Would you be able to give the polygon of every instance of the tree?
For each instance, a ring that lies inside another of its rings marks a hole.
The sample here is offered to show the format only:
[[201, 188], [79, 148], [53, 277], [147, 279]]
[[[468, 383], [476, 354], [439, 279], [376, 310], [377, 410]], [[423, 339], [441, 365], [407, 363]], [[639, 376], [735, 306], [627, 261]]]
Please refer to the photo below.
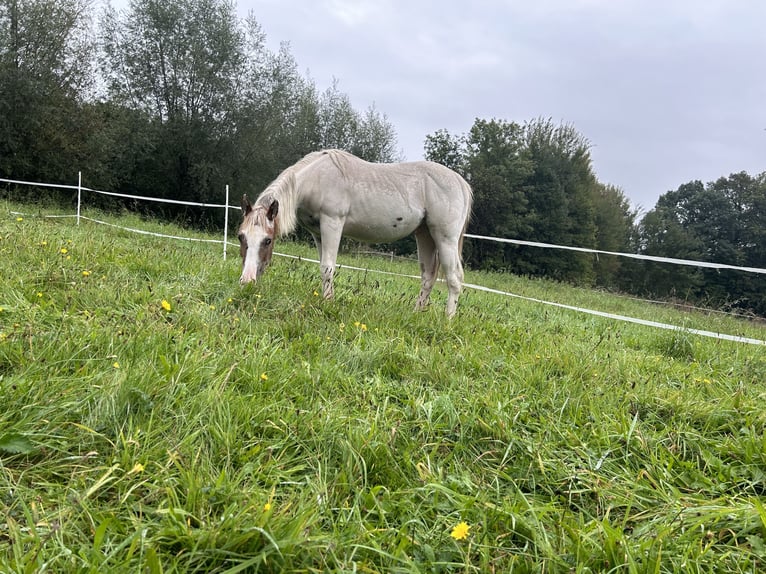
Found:
[[395, 129], [385, 114], [380, 113], [374, 105], [369, 107], [365, 113], [356, 123], [356, 131], [350, 151], [359, 157], [368, 161], [382, 163], [402, 161], [402, 154], [396, 150], [397, 138]]
[[250, 27], [252, 40], [245, 90], [236, 116], [236, 142], [234, 153], [238, 158], [236, 183], [240, 189], [254, 193], [265, 186], [283, 169], [320, 146], [321, 133], [319, 103], [314, 83], [299, 75], [297, 63], [289, 50], [289, 44], [283, 43], [277, 53], [268, 52], [257, 36], [257, 25], [251, 15]]
[[[701, 181], [692, 181], [662, 195], [654, 208], [643, 219], [640, 226], [641, 252], [652, 255], [763, 268], [766, 263], [763, 246], [766, 198], [765, 174], [753, 178], [743, 172], [704, 185]], [[670, 269], [666, 264], [646, 263], [644, 290], [658, 296], [679, 295], [697, 302], [743, 308], [762, 313], [766, 310], [765, 290], [762, 277], [737, 271], [690, 268]]]
[[20, 178], [31, 177], [46, 179], [75, 179], [76, 165], [84, 169], [92, 160], [88, 147], [90, 123], [84, 115], [88, 93], [92, 82], [89, 2], [85, 0], [5, 0], [0, 3], [0, 173]]
[[[621, 189], [616, 186], [598, 183], [594, 189], [593, 202], [596, 232], [596, 248], [602, 251], [621, 252], [635, 252], [636, 247], [635, 234], [635, 222], [637, 215], [636, 210], [632, 209], [629, 201]], [[594, 264], [595, 278], [596, 284], [607, 287], [624, 286], [622, 270], [625, 266], [625, 261], [617, 256], [605, 256], [600, 256]]]
[[207, 198], [211, 187], [223, 188], [219, 146], [221, 139], [233, 134], [231, 110], [235, 110], [240, 95], [239, 86], [245, 72], [244, 36], [238, 21], [234, 4], [224, 0], [132, 0], [126, 13], [109, 8], [102, 19], [104, 63], [103, 68], [109, 95], [117, 104], [146, 113], [158, 127], [162, 144], [156, 151], [158, 162], [172, 167], [171, 189], [165, 191], [173, 196], [197, 199]]
[[[489, 121], [477, 119], [465, 139], [465, 164], [468, 178], [474, 190], [474, 211], [471, 228], [475, 234], [511, 238], [526, 237], [530, 231], [528, 206], [525, 183], [531, 172], [532, 166], [524, 148], [523, 129], [519, 124], [500, 120]], [[506, 245], [483, 241], [473, 244], [471, 254], [488, 266], [496, 268], [508, 268], [517, 264], [518, 248]]]
[[[522, 125], [505, 121], [476, 119], [468, 135], [456, 136], [442, 129], [426, 137], [425, 148], [427, 159], [442, 163], [464, 175], [474, 189], [474, 208], [469, 230], [475, 234], [580, 247], [590, 247], [613, 251], [629, 248], [635, 242], [634, 223], [636, 215], [620, 189], [599, 183], [592, 170], [588, 141], [570, 125], [554, 125], [550, 120], [536, 119]], [[512, 270], [517, 273], [539, 275], [589, 284], [595, 281], [604, 286], [614, 286], [620, 279], [620, 263], [613, 259], [597, 262], [589, 255], [480, 241], [469, 243], [468, 256], [470, 264], [477, 267]]]
[[[595, 247], [596, 228], [593, 201], [598, 192], [597, 181], [592, 169], [588, 141], [570, 125], [554, 125], [550, 120], [536, 119], [525, 124], [526, 148], [534, 168], [526, 182], [530, 210], [533, 215], [530, 239], [542, 242], [576, 247]], [[545, 275], [563, 280], [590, 283], [593, 278], [593, 258], [587, 255], [557, 250], [548, 250], [534, 254], [534, 259], [528, 261], [528, 272], [537, 275]]]
[[353, 147], [355, 135], [359, 120], [358, 114], [354, 109], [347, 94], [340, 92], [338, 81], [334, 80], [332, 85], [322, 94], [319, 104], [320, 147], [324, 149], [332, 148], [349, 150]]
[[425, 159], [439, 163], [465, 176], [466, 172], [465, 161], [466, 157], [465, 146], [466, 144], [464, 136], [453, 135], [443, 128], [433, 133], [426, 136], [424, 146], [424, 155]]
[[333, 85], [323, 93], [319, 103], [319, 117], [320, 147], [326, 149], [331, 148], [344, 149], [367, 161], [388, 163], [401, 160], [401, 154], [396, 150], [397, 140], [396, 130], [386, 116], [378, 111], [373, 104], [368, 108], [364, 115], [360, 115], [353, 107], [347, 94], [340, 92], [338, 81], [334, 80]]

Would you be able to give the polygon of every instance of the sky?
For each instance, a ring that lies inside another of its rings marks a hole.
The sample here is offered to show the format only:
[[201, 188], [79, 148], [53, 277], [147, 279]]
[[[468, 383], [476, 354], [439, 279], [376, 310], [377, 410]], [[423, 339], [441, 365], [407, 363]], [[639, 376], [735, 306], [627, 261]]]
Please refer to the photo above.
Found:
[[394, 125], [401, 151], [407, 160], [422, 160], [425, 136], [443, 128], [455, 135], [468, 133], [476, 118], [523, 122], [540, 117], [571, 125], [590, 142], [594, 171], [601, 182], [621, 188], [634, 207], [648, 212], [662, 194], [692, 180], [711, 181], [743, 170], [753, 175], [766, 171], [766, 4], [763, 0], [344, 0], [237, 0], [237, 10], [243, 17], [252, 11], [266, 36], [267, 46], [275, 51], [285, 41], [300, 68], [322, 92], [335, 81], [360, 113], [372, 105]]

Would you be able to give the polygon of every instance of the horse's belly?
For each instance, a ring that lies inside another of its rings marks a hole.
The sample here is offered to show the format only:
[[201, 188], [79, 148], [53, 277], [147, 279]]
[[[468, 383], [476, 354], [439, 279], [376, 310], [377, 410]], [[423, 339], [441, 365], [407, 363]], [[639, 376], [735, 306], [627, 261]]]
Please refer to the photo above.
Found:
[[403, 220], [397, 221], [395, 219], [384, 224], [347, 221], [344, 227], [343, 235], [350, 238], [368, 243], [384, 243], [398, 240], [411, 234], [418, 228], [420, 222], [415, 223]]
[[373, 203], [366, 205], [356, 205], [352, 206], [345, 218], [343, 235], [361, 241], [371, 243], [395, 241], [412, 234], [422, 222], [425, 215], [424, 211], [413, 206], [397, 205], [393, 201], [386, 203]]

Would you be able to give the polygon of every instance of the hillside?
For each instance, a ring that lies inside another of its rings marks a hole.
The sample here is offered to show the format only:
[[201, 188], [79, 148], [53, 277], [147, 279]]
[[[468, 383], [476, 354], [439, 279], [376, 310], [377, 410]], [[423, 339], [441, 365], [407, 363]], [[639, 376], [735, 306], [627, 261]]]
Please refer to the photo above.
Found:
[[[443, 318], [445, 290], [439, 285], [427, 312], [411, 313], [419, 284], [413, 279], [341, 269], [336, 276], [336, 301], [320, 302], [317, 264], [279, 257], [261, 283], [241, 289], [236, 247], [223, 262], [220, 245], [169, 240], [73, 220], [39, 218], [37, 207], [3, 204], [0, 223], [0, 517], [0, 572], [303, 572], [312, 571], [415, 572], [757, 572], [766, 567], [766, 511], [760, 499], [766, 490], [765, 395], [766, 348], [626, 323], [490, 293], [466, 289], [454, 321]], [[534, 298], [713, 331], [766, 339], [764, 325], [712, 314], [691, 313], [548, 282], [468, 272], [467, 281]], [[90, 215], [118, 225], [173, 235], [195, 235], [187, 230], [132, 216]], [[414, 274], [418, 264], [341, 254], [339, 263]], [[276, 251], [314, 258], [311, 246], [280, 242]]]

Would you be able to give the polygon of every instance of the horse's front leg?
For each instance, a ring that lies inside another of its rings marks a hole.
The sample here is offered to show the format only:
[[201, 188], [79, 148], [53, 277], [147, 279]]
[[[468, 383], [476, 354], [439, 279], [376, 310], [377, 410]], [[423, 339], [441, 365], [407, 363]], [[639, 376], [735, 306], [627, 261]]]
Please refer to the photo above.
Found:
[[337, 256], [339, 248], [344, 223], [342, 219], [326, 216], [320, 217], [320, 240], [316, 242], [320, 253], [320, 269], [323, 291], [323, 297], [331, 300], [334, 296], [333, 279]]

